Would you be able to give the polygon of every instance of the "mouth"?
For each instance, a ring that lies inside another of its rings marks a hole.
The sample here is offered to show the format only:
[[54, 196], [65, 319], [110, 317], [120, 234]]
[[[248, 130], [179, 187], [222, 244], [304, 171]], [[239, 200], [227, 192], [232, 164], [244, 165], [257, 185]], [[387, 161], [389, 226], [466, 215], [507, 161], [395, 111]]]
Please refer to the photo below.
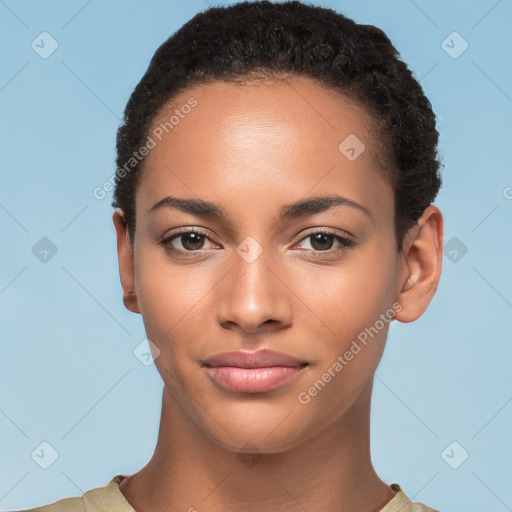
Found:
[[308, 365], [306, 362], [303, 366], [278, 366], [255, 368], [244, 368], [229, 366], [205, 366], [206, 369], [210, 376], [216, 383], [229, 390], [246, 393], [260, 393], [270, 391], [290, 381], [301, 373]]
[[204, 361], [203, 366], [215, 383], [228, 390], [246, 393], [260, 393], [273, 390], [291, 381], [304, 371], [309, 365], [307, 361], [302, 361], [289, 355], [264, 349], [255, 352], [239, 351], [219, 354]]

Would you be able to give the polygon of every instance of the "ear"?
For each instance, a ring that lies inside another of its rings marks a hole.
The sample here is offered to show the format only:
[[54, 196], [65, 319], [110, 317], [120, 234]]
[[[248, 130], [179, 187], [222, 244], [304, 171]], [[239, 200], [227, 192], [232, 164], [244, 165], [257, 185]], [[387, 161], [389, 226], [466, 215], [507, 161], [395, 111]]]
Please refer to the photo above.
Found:
[[130, 245], [127, 227], [122, 210], [116, 209], [113, 215], [113, 220], [117, 237], [117, 246], [119, 265], [120, 277], [123, 290], [123, 302], [126, 308], [132, 312], [136, 313], [140, 313], [135, 287], [134, 255]]
[[415, 226], [411, 228], [404, 239], [401, 261], [400, 291], [396, 300], [403, 307], [395, 312], [395, 319], [405, 323], [412, 322], [421, 316], [427, 308], [437, 289], [441, 273], [443, 253], [443, 218], [439, 209], [435, 205], [430, 205], [425, 210]]

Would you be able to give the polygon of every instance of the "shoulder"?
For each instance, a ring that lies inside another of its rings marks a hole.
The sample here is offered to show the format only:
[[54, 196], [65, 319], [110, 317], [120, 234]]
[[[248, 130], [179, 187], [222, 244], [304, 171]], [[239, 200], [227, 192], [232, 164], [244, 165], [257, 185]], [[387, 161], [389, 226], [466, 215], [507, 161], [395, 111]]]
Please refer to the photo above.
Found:
[[125, 477], [122, 475], [117, 475], [105, 486], [101, 487], [97, 487], [86, 492], [80, 497], [65, 498], [49, 504], [34, 508], [22, 510], [15, 510], [9, 512], [98, 512], [98, 510], [105, 512], [109, 510], [116, 510], [116, 512], [132, 512], [133, 510], [125, 500], [119, 489], [119, 482]]
[[418, 502], [413, 502], [409, 512], [440, 512], [439, 510], [435, 509]]
[[439, 512], [438, 510], [430, 507], [422, 503], [417, 502], [413, 502], [401, 488], [398, 484], [394, 483], [390, 487], [397, 492], [394, 497], [380, 512]]
[[10, 512], [84, 512], [86, 511], [82, 497], [75, 497], [73, 498], [66, 498], [53, 503], [38, 507], [28, 509], [12, 511]]

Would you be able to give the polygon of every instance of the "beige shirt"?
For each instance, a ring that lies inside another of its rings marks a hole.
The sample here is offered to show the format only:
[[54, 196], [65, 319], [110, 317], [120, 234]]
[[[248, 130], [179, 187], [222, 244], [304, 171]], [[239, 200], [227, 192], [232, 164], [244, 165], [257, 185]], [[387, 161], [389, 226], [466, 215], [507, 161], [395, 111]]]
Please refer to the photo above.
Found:
[[[105, 486], [92, 489], [86, 492], [80, 497], [66, 498], [45, 506], [24, 510], [10, 512], [124, 512], [136, 512], [126, 500], [119, 488], [119, 484], [125, 477], [125, 475], [117, 475]], [[420, 503], [412, 502], [402, 490], [398, 484], [392, 484], [391, 487], [397, 493], [380, 512], [438, 512], [438, 511]]]

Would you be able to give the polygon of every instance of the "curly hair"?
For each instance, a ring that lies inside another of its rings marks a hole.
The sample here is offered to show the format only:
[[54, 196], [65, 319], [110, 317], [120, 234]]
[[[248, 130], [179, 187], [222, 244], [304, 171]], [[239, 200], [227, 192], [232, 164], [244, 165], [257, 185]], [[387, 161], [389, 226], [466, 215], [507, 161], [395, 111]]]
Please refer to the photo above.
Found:
[[[437, 158], [438, 133], [431, 104], [406, 64], [398, 58], [399, 54], [383, 31], [371, 25], [362, 25], [331, 9], [310, 5], [297, 1], [277, 3], [262, 0], [240, 2], [231, 6], [210, 8], [196, 15], [163, 43], [154, 54], [146, 72], [132, 93], [126, 106], [124, 120], [117, 133], [117, 168], [126, 171], [117, 175], [112, 206], [122, 209], [131, 242], [135, 234], [135, 194], [145, 159], [132, 157], [147, 141], [151, 123], [165, 106], [179, 93], [189, 88], [216, 80], [241, 84], [252, 79], [294, 76], [311, 78], [321, 85], [342, 93], [349, 99], [357, 103], [372, 121], [372, 128], [382, 153], [379, 157], [394, 192], [395, 208], [394, 220], [398, 251], [402, 249], [404, 236], [435, 198], [441, 186], [440, 163]], [[126, 173], [128, 160], [132, 166]]]

